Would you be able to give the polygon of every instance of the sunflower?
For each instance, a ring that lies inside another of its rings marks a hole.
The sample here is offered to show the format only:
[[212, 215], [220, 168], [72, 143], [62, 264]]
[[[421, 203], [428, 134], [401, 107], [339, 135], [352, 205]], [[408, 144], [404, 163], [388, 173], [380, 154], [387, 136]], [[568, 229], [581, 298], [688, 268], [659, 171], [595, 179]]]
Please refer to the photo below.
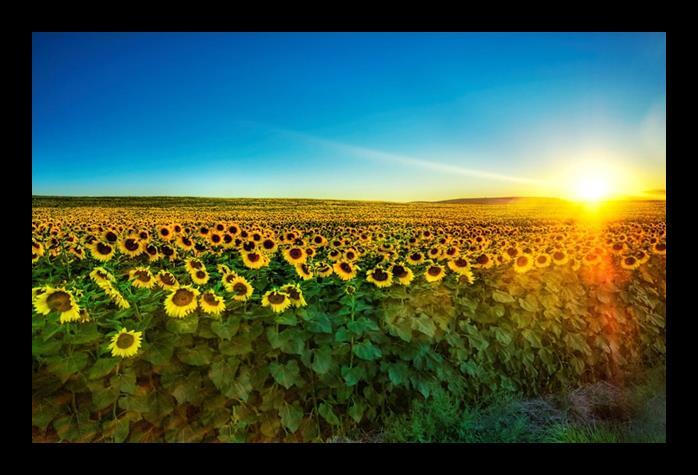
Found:
[[162, 289], [169, 290], [179, 287], [179, 283], [174, 275], [170, 272], [163, 269], [158, 272], [156, 276], [156, 282]]
[[332, 249], [328, 254], [328, 258], [332, 261], [336, 262], [340, 260], [342, 256], [341, 252], [336, 249]]
[[95, 267], [89, 274], [89, 276], [95, 283], [101, 287], [103, 285], [115, 281], [114, 276], [108, 271], [102, 267]]
[[101, 237], [103, 241], [105, 241], [110, 244], [116, 244], [118, 240], [118, 234], [115, 230], [111, 229], [107, 229], [102, 233]]
[[160, 253], [171, 262], [176, 260], [177, 258], [177, 252], [176, 248], [174, 248], [167, 244], [163, 244], [160, 249]]
[[204, 268], [198, 270], [190, 272], [190, 276], [193, 282], [198, 285], [204, 285], [208, 282], [209, 278], [209, 274]]
[[113, 336], [111, 342], [108, 347], [111, 351], [112, 356], [131, 357], [137, 354], [140, 347], [142, 338], [142, 332], [130, 331], [123, 327], [117, 334]]
[[409, 286], [411, 282], [414, 278], [414, 274], [412, 270], [408, 267], [400, 263], [396, 263], [390, 267], [390, 271], [394, 277], [398, 280], [399, 284], [406, 286]]
[[568, 263], [569, 262], [569, 258], [566, 253], [562, 250], [557, 250], [553, 252], [552, 257], [553, 263], [556, 265], [564, 265]]
[[530, 270], [533, 266], [533, 258], [525, 253], [520, 254], [514, 261], [514, 270], [518, 273], [524, 273]]
[[425, 259], [423, 254], [420, 252], [412, 252], [414, 253], [410, 253], [407, 257], [408, 262], [414, 265], [417, 265], [423, 263]]
[[351, 263], [343, 260], [334, 263], [333, 267], [334, 271], [342, 280], [346, 281], [352, 279], [356, 276], [357, 270], [358, 268]]
[[642, 250], [639, 250], [635, 255], [636, 258], [641, 265], [646, 263], [650, 258], [650, 254]]
[[315, 265], [314, 269], [314, 273], [320, 277], [326, 277], [330, 276], [333, 272], [332, 266], [331, 266], [326, 263], [319, 263]]
[[197, 299], [199, 292], [198, 290], [189, 286], [182, 286], [173, 290], [165, 299], [165, 310], [167, 315], [174, 318], [183, 318], [195, 310], [198, 306]]
[[118, 245], [119, 249], [122, 253], [127, 255], [131, 257], [136, 257], [141, 254], [144, 250], [144, 243], [137, 238], [138, 237], [130, 236], [126, 238], [119, 240]]
[[223, 298], [217, 295], [211, 290], [208, 290], [203, 293], [199, 299], [199, 304], [204, 312], [215, 316], [219, 316], [225, 309], [225, 303]]
[[133, 279], [132, 283], [133, 287], [150, 289], [156, 285], [156, 281], [151, 272], [147, 267], [139, 267], [134, 269], [129, 272], [129, 279]]
[[228, 283], [227, 278], [233, 274], [227, 274], [226, 277], [225, 287], [227, 291], [233, 294], [232, 299], [238, 301], [244, 301], [248, 300], [251, 296], [253, 292], [253, 287], [244, 277], [235, 275]]
[[366, 275], [366, 280], [371, 283], [380, 288], [388, 287], [392, 285], [392, 274], [390, 270], [386, 270], [379, 266], [377, 266], [374, 268], [369, 270]]
[[85, 258], [84, 252], [82, 248], [82, 247], [75, 245], [77, 246], [73, 246], [69, 247], [68, 251], [76, 257], [81, 260]]
[[473, 273], [469, 268], [464, 271], [465, 272], [460, 272], [458, 278], [458, 282], [461, 283], [473, 284], [475, 280], [475, 278]]
[[91, 255], [96, 259], [103, 262], [109, 261], [114, 255], [115, 251], [113, 246], [109, 244], [99, 241], [95, 241], [90, 247]]
[[291, 302], [294, 307], [298, 308], [306, 306], [307, 304], [303, 296], [302, 290], [298, 284], [286, 284], [280, 288], [281, 292], [286, 293]]
[[265, 254], [261, 254], [257, 252], [242, 252], [242, 259], [245, 266], [252, 269], [259, 269], [269, 264], [269, 258]]
[[261, 247], [267, 254], [272, 255], [275, 253], [278, 248], [278, 244], [277, 243], [273, 238], [269, 237], [266, 237], [261, 243]]
[[118, 307], [122, 309], [126, 309], [130, 308], [130, 305], [116, 288], [109, 282], [107, 284], [101, 287], [109, 297]]
[[219, 273], [224, 276], [230, 274], [235, 274], [235, 272], [229, 268], [226, 264], [217, 264], [216, 268]]
[[174, 235], [172, 231], [169, 226], [160, 226], [158, 229], [158, 236], [162, 239], [168, 241], [173, 239]]
[[352, 262], [358, 260], [360, 256], [359, 252], [355, 249], [354, 248], [350, 248], [345, 251], [343, 255], [344, 259]]
[[303, 248], [296, 246], [294, 246], [283, 250], [282, 254], [284, 258], [290, 265], [294, 265], [302, 263], [305, 263], [307, 259], [307, 255]]
[[157, 248], [152, 244], [150, 244], [145, 247], [145, 251], [148, 256], [149, 262], [153, 262], [161, 258]]
[[582, 263], [580, 259], [573, 258], [571, 262], [572, 262], [572, 270], [576, 272], [577, 271], [581, 268]]
[[538, 268], [545, 268], [551, 265], [552, 260], [549, 254], [542, 252], [537, 255], [534, 260], [534, 265]]
[[304, 280], [308, 280], [312, 278], [313, 276], [312, 272], [308, 264], [304, 263], [299, 263], [294, 266], [294, 267], [298, 276], [302, 278]]
[[291, 301], [287, 293], [272, 289], [265, 293], [262, 299], [262, 306], [265, 307], [270, 306], [274, 313], [278, 313], [282, 312], [287, 309], [291, 305]]
[[666, 256], [666, 243], [664, 242], [656, 242], [652, 247], [652, 252], [655, 254], [664, 256], [665, 254]]
[[313, 245], [318, 246], [323, 246], [327, 245], [327, 241], [322, 235], [316, 234], [312, 239], [312, 241]]
[[189, 258], [185, 260], [185, 268], [189, 274], [197, 271], [200, 270], [205, 270], [204, 264], [198, 259], [193, 258]]
[[588, 252], [583, 256], [582, 260], [582, 264], [586, 266], [594, 266], [600, 263], [600, 257], [597, 253], [593, 252]]
[[191, 250], [194, 246], [194, 242], [188, 237], [184, 235], [178, 235], [175, 241], [176, 246], [177, 246], [181, 249], [187, 251]]
[[212, 246], [218, 246], [222, 244], [223, 244], [223, 239], [222, 235], [217, 232], [212, 232], [208, 237], [208, 241], [210, 242]]
[[449, 260], [447, 264], [448, 268], [455, 272], [459, 274], [464, 274], [470, 271], [470, 265], [466, 258], [461, 256], [457, 258]]
[[45, 316], [54, 311], [58, 312], [60, 316], [60, 323], [63, 323], [80, 320], [80, 309], [76, 302], [72, 293], [63, 288], [53, 288], [47, 287], [44, 293], [37, 294], [33, 302], [36, 312]]
[[640, 261], [633, 256], [627, 256], [621, 259], [621, 266], [623, 269], [632, 270], [636, 269], [641, 265]]
[[611, 253], [615, 255], [620, 255], [626, 251], [627, 249], [627, 245], [625, 242], [619, 241], [614, 243], [611, 247]]
[[488, 269], [494, 266], [494, 261], [491, 256], [486, 253], [481, 253], [475, 260], [472, 267], [482, 269]]
[[426, 280], [431, 283], [437, 282], [443, 279], [445, 275], [445, 269], [441, 266], [435, 263], [430, 263], [432, 264], [427, 265], [424, 275]]

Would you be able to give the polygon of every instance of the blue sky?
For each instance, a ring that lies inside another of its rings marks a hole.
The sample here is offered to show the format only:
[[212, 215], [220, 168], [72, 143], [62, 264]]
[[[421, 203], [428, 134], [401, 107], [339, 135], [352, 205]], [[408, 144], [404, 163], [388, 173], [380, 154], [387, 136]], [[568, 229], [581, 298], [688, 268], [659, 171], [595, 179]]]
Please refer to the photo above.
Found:
[[142, 195], [329, 198], [404, 201], [464, 197], [554, 194], [576, 163], [612, 163], [636, 189], [665, 188], [665, 35], [661, 33], [550, 33], [370, 33], [34, 33], [32, 63], [32, 194], [79, 195]]

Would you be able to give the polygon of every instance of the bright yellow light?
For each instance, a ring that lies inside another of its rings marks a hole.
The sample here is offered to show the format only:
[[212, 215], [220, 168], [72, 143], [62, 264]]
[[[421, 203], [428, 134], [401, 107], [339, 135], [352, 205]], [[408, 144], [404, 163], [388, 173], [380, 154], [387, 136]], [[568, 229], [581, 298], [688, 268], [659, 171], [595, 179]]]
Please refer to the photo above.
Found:
[[596, 175], [590, 175], [579, 178], [575, 190], [577, 199], [583, 201], [596, 202], [608, 197], [611, 191], [611, 188], [608, 181], [604, 177]]

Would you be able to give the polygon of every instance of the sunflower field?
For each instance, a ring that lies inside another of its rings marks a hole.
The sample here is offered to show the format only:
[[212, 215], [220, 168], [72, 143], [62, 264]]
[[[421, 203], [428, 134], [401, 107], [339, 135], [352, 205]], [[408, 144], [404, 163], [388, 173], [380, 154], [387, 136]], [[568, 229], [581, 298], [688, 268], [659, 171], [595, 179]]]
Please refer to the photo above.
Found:
[[664, 202], [609, 204], [597, 219], [585, 219], [581, 211], [568, 205], [473, 205], [418, 203], [407, 204], [303, 200], [107, 199], [32, 199], [32, 441], [81, 442], [312, 442], [379, 424], [385, 415], [403, 411], [415, 397], [428, 400], [437, 387], [474, 402], [500, 391], [535, 396], [598, 380], [617, 380], [637, 368], [661, 364], [665, 358], [666, 223]]

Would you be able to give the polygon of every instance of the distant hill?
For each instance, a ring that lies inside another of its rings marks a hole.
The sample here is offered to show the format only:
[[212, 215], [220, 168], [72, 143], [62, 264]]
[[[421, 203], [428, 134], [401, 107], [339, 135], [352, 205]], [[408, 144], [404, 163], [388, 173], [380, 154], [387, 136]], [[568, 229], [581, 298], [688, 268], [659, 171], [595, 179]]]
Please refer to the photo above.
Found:
[[534, 204], [559, 203], [565, 201], [557, 198], [537, 197], [483, 197], [481, 198], [463, 198], [435, 201], [435, 203], [462, 204], [470, 204], [483, 205], [491, 204], [496, 205], [518, 203]]

